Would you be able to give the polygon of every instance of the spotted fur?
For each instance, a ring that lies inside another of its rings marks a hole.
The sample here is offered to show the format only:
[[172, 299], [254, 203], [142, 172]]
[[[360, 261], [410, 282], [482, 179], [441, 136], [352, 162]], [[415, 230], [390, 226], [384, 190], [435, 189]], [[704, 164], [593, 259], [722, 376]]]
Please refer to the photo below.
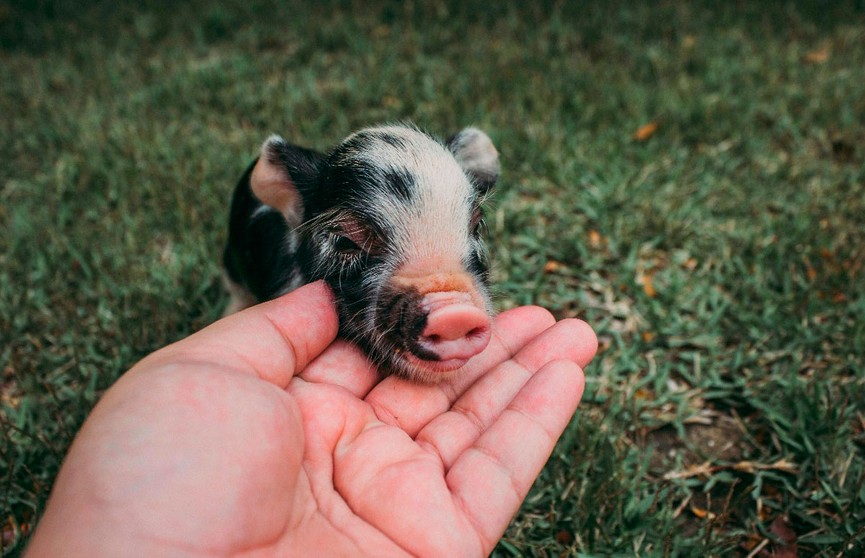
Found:
[[224, 265], [233, 300], [228, 310], [237, 310], [251, 301], [265, 301], [321, 278], [332, 287], [337, 301], [341, 335], [359, 344], [382, 370], [422, 381], [431, 379], [404, 358], [406, 351], [427, 361], [436, 359], [415, 342], [427, 318], [419, 302], [418, 280], [428, 289], [457, 289], [469, 294], [474, 305], [491, 313], [487, 290], [488, 273], [484, 243], [480, 236], [483, 202], [499, 175], [498, 154], [486, 134], [474, 128], [465, 129], [443, 144], [413, 126], [370, 127], [351, 135], [326, 154], [292, 145], [275, 135], [264, 143], [260, 157], [247, 169], [234, 193]]

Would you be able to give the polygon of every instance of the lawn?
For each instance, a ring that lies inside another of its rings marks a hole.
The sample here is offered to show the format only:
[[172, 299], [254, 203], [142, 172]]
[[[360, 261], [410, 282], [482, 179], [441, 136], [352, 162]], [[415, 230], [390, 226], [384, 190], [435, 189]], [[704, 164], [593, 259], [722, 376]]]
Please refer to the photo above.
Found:
[[408, 119], [443, 137], [469, 123], [486, 129], [502, 153], [503, 177], [487, 217], [498, 308], [540, 303], [560, 317], [579, 316], [595, 326], [602, 348], [589, 368], [584, 402], [496, 552], [500, 556], [618, 555], [629, 556], [865, 555], [865, 5], [857, 2], [480, 2], [273, 2], [243, 1], [168, 3], [42, 1], [0, 3], [0, 482], [3, 555], [17, 555], [38, 518], [69, 442], [100, 394], [140, 357], [217, 319], [226, 301], [218, 268], [231, 188], [265, 137], [275, 131], [300, 144], [324, 149], [361, 125]]

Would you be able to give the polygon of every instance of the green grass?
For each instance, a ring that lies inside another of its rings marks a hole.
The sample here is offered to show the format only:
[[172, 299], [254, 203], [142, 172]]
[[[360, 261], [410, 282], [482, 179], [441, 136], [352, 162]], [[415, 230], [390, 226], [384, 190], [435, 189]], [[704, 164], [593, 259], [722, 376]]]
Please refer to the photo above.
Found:
[[[500, 555], [726, 556], [782, 548], [777, 527], [784, 516], [802, 555], [865, 555], [865, 7], [859, 2], [629, 3], [362, 3], [190, 2], [167, 10], [157, 1], [114, 7], [111, 2], [44, 2], [0, 4], [0, 439], [0, 505], [3, 553], [17, 554], [39, 514], [65, 451], [97, 397], [138, 358], [217, 319], [224, 303], [218, 267], [230, 190], [261, 142], [271, 131], [322, 149], [364, 124], [408, 119], [443, 136], [469, 123], [485, 128], [501, 149], [504, 173], [489, 220], [498, 305], [542, 304], [561, 316], [583, 316], [598, 330], [602, 351], [590, 367], [583, 405], [496, 552]], [[633, 137], [638, 127], [656, 121], [658, 131], [642, 142]]]

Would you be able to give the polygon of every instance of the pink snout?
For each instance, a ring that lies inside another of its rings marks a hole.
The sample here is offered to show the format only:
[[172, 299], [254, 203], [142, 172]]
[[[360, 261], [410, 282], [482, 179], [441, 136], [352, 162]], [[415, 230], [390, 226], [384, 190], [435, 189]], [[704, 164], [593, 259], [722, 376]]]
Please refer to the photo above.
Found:
[[467, 360], [483, 351], [488, 344], [491, 336], [491, 321], [487, 312], [477, 307], [467, 293], [455, 292], [435, 292], [424, 295], [422, 307], [428, 312], [426, 325], [418, 341], [421, 347], [434, 354], [443, 362], [449, 362], [460, 367]]

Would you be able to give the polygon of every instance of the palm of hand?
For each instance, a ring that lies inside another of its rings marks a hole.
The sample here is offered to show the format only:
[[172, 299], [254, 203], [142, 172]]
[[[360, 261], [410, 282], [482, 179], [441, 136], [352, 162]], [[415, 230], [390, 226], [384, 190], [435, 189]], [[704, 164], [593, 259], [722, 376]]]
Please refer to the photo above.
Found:
[[[392, 377], [380, 382], [359, 351], [340, 341], [331, 344], [337, 324], [321, 287], [307, 287], [307, 303], [286, 297], [219, 323], [144, 360], [107, 393], [79, 435], [58, 478], [52, 498], [65, 503], [64, 509], [85, 510], [72, 516], [50, 505], [40, 528], [49, 532], [58, 525], [100, 541], [106, 556], [134, 549], [136, 554], [207, 554], [430, 555], [470, 556], [488, 553], [508, 524], [576, 406], [583, 388], [579, 368], [591, 359], [597, 343], [585, 323], [567, 321], [550, 328], [554, 320], [540, 309], [524, 308], [498, 316], [490, 348], [453, 382], [421, 387]], [[88, 524], [88, 512], [109, 520]], [[32, 549], [35, 554], [45, 539], [38, 533]], [[75, 548], [66, 536], [66, 555]], [[288, 303], [292, 312], [278, 312]]]

